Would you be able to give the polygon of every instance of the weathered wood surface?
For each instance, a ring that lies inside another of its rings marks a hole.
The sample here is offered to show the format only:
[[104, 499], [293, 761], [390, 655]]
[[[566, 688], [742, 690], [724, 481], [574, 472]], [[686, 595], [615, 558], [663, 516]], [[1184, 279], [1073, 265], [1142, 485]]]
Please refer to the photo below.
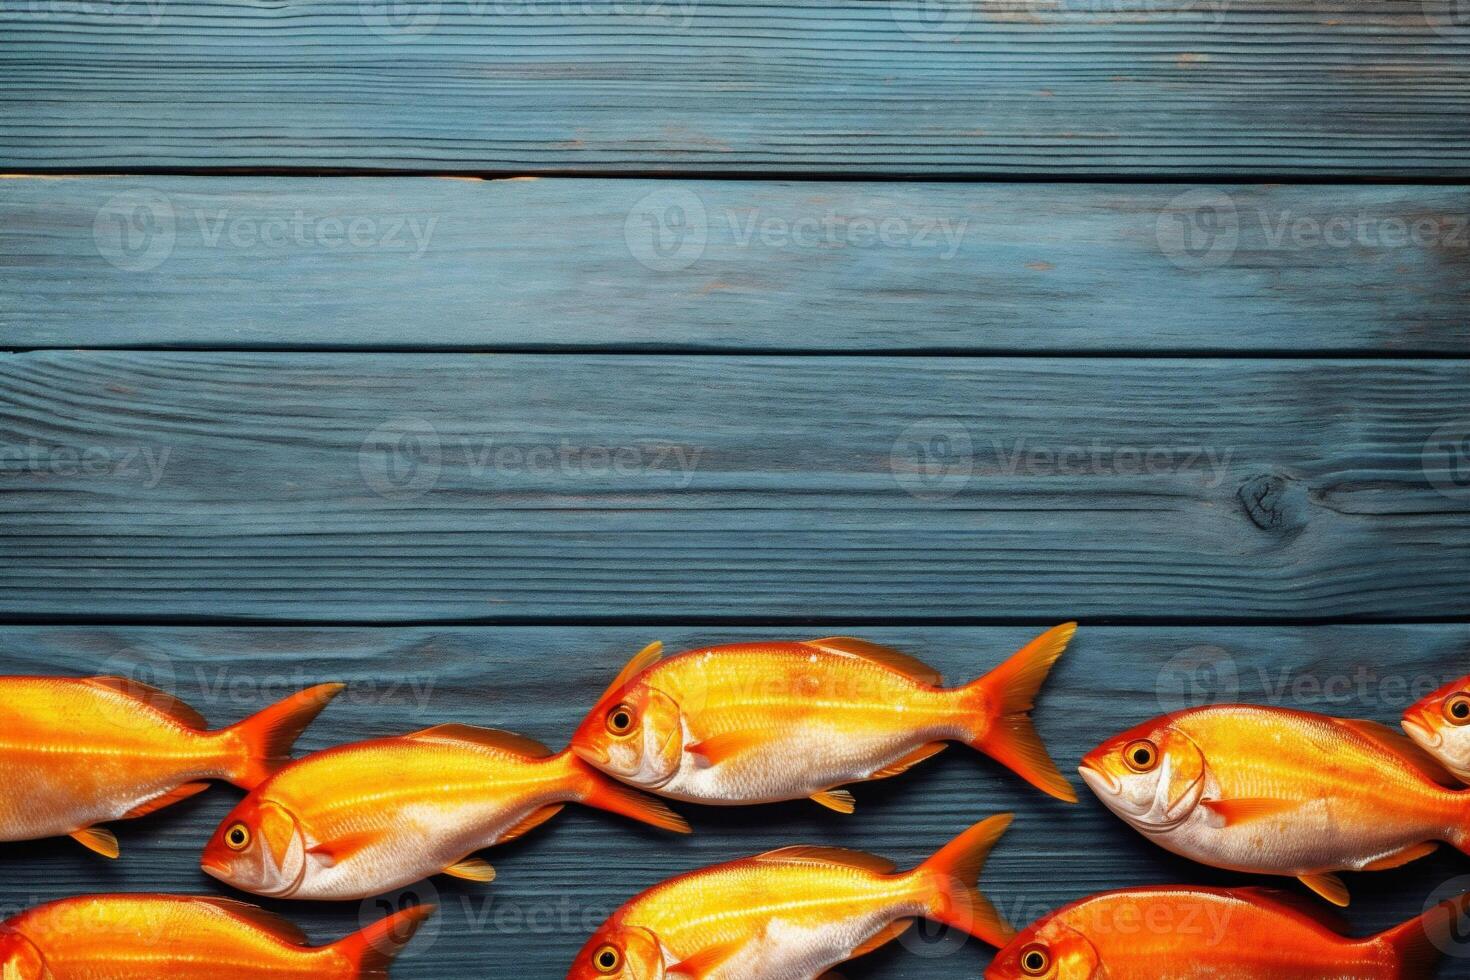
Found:
[[11, 180], [0, 186], [1, 347], [471, 348], [505, 350], [690, 350], [1244, 352], [1422, 353], [1470, 351], [1470, 194], [1462, 187], [1362, 186], [1352, 187], [557, 180], [516, 181], [121, 177]]
[[1465, 175], [1470, 172], [1470, 119], [1463, 110], [1470, 87], [1470, 22], [1458, 0], [1196, 2], [1192, 0], [944, 0], [752, 2], [481, 2], [349, 0], [221, 5], [204, 2], [23, 0], [5, 5], [0, 63], [6, 124], [0, 131], [0, 169], [285, 168], [478, 172], [790, 172], [898, 174], [1156, 174]]
[[36, 352], [0, 358], [0, 444], [5, 445], [0, 616], [247, 617], [276, 620], [528, 622], [834, 618], [989, 621], [1019, 617], [1198, 620], [1414, 619], [1464, 616], [1470, 594], [1463, 556], [1470, 537], [1463, 440], [1470, 363], [1463, 361], [753, 357]]
[[[1111, 816], [1086, 791], [1075, 808], [1046, 798], [979, 755], [959, 746], [901, 778], [856, 788], [858, 812], [846, 818], [806, 803], [735, 809], [680, 807], [697, 830], [691, 838], [670, 838], [602, 814], [571, 808], [546, 827], [515, 845], [486, 852], [501, 874], [490, 887], [437, 878], [414, 894], [440, 902], [440, 920], [394, 975], [404, 980], [472, 976], [549, 980], [561, 977], [583, 939], [609, 911], [636, 892], [677, 872], [798, 842], [837, 844], [884, 853], [905, 866], [917, 863], [969, 823], [995, 812], [1017, 810], [1018, 822], [995, 852], [981, 881], [1004, 914], [1020, 923], [1097, 889], [1153, 883], [1257, 884], [1270, 880], [1213, 871], [1163, 853]], [[676, 649], [743, 638], [851, 633], [852, 623], [822, 622], [803, 629], [629, 627], [625, 628], [193, 629], [174, 628], [7, 627], [0, 631], [0, 672], [119, 673], [164, 686], [197, 707], [215, 724], [232, 722], [268, 701], [312, 682], [342, 679], [349, 687], [302, 739], [305, 750], [457, 720], [513, 728], [560, 747], [594, 698], [633, 652], [655, 637]], [[1112, 628], [1084, 626], [1039, 701], [1038, 728], [1065, 772], [1101, 738], [1159, 713], [1217, 697], [1283, 704], [1392, 723], [1420, 693], [1470, 670], [1470, 628], [1465, 625], [1289, 628]], [[143, 821], [117, 824], [124, 857], [109, 864], [70, 841], [0, 845], [6, 910], [91, 889], [225, 892], [196, 868], [199, 848], [239, 794], [221, 787]], [[861, 635], [906, 649], [938, 667], [952, 684], [978, 676], [1035, 633], [1033, 627], [860, 629]], [[1363, 933], [1391, 926], [1419, 909], [1433, 889], [1470, 871], [1470, 857], [1445, 852], [1395, 872], [1347, 876], [1356, 901], [1347, 918]], [[989, 953], [976, 943], [955, 947], [910, 940], [842, 970], [850, 980], [958, 980], [977, 976]], [[380, 912], [374, 903], [268, 903], [326, 942]]]

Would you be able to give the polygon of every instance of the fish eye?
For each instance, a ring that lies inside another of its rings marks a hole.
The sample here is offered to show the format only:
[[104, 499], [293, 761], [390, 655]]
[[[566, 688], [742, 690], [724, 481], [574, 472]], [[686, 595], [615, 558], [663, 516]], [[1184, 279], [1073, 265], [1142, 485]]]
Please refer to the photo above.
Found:
[[234, 851], [242, 851], [249, 846], [251, 839], [250, 831], [244, 823], [238, 822], [227, 828], [224, 839], [227, 846]]
[[609, 732], [617, 737], [628, 734], [634, 727], [636, 716], [634, 709], [626, 703], [621, 703], [611, 708], [606, 717], [606, 726]]
[[595, 968], [602, 974], [612, 974], [618, 971], [622, 964], [622, 954], [616, 947], [609, 945], [604, 945], [595, 952], [592, 961]]
[[1034, 977], [1043, 976], [1050, 970], [1052, 960], [1048, 949], [1038, 943], [1025, 949], [1020, 953], [1019, 962], [1022, 971], [1025, 975]]
[[1446, 719], [1453, 724], [1459, 726], [1470, 724], [1470, 695], [1463, 692], [1454, 695], [1445, 702], [1443, 712]]
[[1146, 739], [1138, 739], [1129, 743], [1123, 750], [1123, 758], [1126, 765], [1136, 773], [1147, 773], [1153, 770], [1158, 762], [1158, 751], [1156, 746], [1153, 742]]

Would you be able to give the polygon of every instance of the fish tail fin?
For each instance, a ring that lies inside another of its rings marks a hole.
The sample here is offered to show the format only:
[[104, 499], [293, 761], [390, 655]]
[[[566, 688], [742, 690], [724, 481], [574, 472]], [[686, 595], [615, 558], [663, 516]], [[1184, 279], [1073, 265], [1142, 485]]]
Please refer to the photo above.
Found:
[[1070, 803], [1079, 800], [1076, 791], [1055, 765], [1035, 730], [1030, 714], [1037, 694], [1054, 664], [1066, 649], [1077, 628], [1077, 623], [1066, 623], [1051, 629], [1037, 637], [988, 674], [961, 690], [977, 700], [976, 730], [981, 734], [970, 739], [969, 744], [1011, 769], [1031, 784], [1052, 796]]
[[240, 787], [250, 791], [289, 762], [294, 743], [306, 728], [345, 685], [338, 683], [318, 685], [295, 694], [224, 730], [221, 736], [235, 743], [234, 758], [223, 777]]
[[1013, 821], [1013, 814], [1000, 814], [982, 821], [963, 833], [918, 868], [913, 874], [924, 883], [930, 902], [927, 916], [938, 922], [961, 930], [997, 948], [1005, 946], [1016, 934], [994, 906], [978, 889], [978, 879], [990, 851]]
[[352, 976], [361, 980], [377, 980], [389, 977], [389, 969], [393, 961], [409, 943], [422, 925], [435, 912], [436, 906], [429, 904], [421, 904], [399, 911], [339, 941], [328, 948], [347, 960], [354, 972]]
[[568, 767], [571, 798], [585, 805], [624, 816], [651, 826], [676, 833], [687, 834], [692, 832], [688, 822], [658, 799], [619, 783], [590, 766], [567, 750], [556, 757], [556, 761]]
[[1449, 953], [1463, 951], [1470, 936], [1470, 891], [1457, 897], [1437, 904], [1419, 916], [1374, 937], [1369, 942], [1386, 944], [1398, 954], [1401, 976], [1406, 980], [1426, 980], [1433, 975], [1441, 959]]

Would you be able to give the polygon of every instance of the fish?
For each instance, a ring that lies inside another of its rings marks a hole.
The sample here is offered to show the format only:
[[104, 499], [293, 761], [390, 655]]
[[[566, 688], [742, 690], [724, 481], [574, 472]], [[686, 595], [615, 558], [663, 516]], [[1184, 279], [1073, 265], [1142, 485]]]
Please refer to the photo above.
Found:
[[1003, 813], [974, 825], [913, 871], [899, 873], [891, 862], [863, 852], [826, 847], [796, 846], [703, 869], [671, 879], [636, 896], [605, 921], [577, 955], [567, 980], [812, 980], [836, 965], [867, 953], [899, 937], [917, 919], [925, 917], [999, 947], [1015, 934], [976, 885], [986, 858], [1013, 818]]
[[1410, 737], [1462, 783], [1470, 785], [1470, 675], [1451, 682], [1410, 707], [1403, 715], [1400, 725]]
[[1263, 888], [1229, 889], [1161, 886], [1100, 893], [1067, 906], [1029, 925], [995, 956], [984, 977], [992, 980], [1222, 980], [1429, 980], [1444, 952], [1455, 948], [1454, 931], [1470, 904], [1470, 894], [1434, 906], [1419, 917], [1366, 939], [1349, 937], [1336, 917], [1322, 906]]
[[397, 912], [331, 945], [313, 947], [296, 925], [252, 905], [222, 898], [145, 894], [114, 894], [71, 898], [40, 905], [0, 923], [0, 976], [7, 980], [199, 980], [352, 980], [389, 977], [389, 966], [435, 909], [430, 905], [417, 905]]
[[0, 702], [6, 706], [6, 723], [0, 729], [0, 840], [15, 841], [70, 836], [94, 852], [115, 859], [121, 852], [115, 833], [100, 824], [148, 815], [206, 790], [210, 780], [222, 780], [250, 790], [287, 763], [295, 740], [342, 688], [341, 684], [322, 684], [300, 692], [231, 727], [211, 732], [202, 715], [172, 695], [134, 680], [120, 677], [79, 678], [0, 676]]
[[837, 812], [853, 813], [855, 801], [845, 784], [894, 777], [944, 750], [951, 741], [964, 742], [1000, 762], [1043, 791], [1066, 802], [1077, 802], [1077, 793], [1052, 762], [1029, 717], [1036, 694], [1074, 634], [1075, 622], [1049, 629], [977, 682], [946, 689], [938, 672], [906, 654], [861, 639], [832, 637], [801, 642], [756, 642], [691, 650], [665, 659], [658, 643], [634, 657], [578, 728], [571, 741], [573, 750], [591, 765], [634, 786], [676, 800], [717, 805], [737, 805], [809, 799]]
[[1103, 804], [1153, 842], [1174, 853], [1226, 870], [1296, 877], [1326, 900], [1343, 907], [1349, 903], [1348, 891], [1336, 871], [1387, 871], [1434, 852], [1441, 841], [1464, 851], [1470, 848], [1470, 793], [1402, 734], [1375, 722], [1343, 719], [1286, 708], [1231, 704], [1196, 708], [1154, 719], [1106, 741], [1083, 758], [1079, 773]]
[[291, 765], [257, 787], [224, 818], [204, 848], [200, 867], [208, 874], [239, 889], [262, 896], [314, 900], [360, 899], [398, 889], [438, 873], [483, 883], [494, 879], [494, 867], [473, 852], [518, 838], [552, 818], [568, 803], [579, 803], [619, 814], [665, 830], [688, 834], [690, 826], [664, 804], [603, 776], [569, 752], [554, 753], [539, 742], [512, 733], [449, 723], [406, 735], [350, 744], [316, 753]]

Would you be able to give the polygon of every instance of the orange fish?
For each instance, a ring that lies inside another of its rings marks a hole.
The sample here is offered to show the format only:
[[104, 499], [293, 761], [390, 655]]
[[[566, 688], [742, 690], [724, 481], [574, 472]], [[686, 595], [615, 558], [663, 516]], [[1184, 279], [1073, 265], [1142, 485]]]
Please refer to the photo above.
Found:
[[731, 805], [809, 798], [839, 812], [852, 812], [854, 801], [842, 784], [892, 777], [945, 749], [949, 741], [964, 742], [996, 759], [1045, 792], [1072, 803], [1077, 795], [1049, 758], [1028, 717], [1039, 687], [1075, 632], [1074, 623], [1044, 633], [986, 676], [960, 688], [944, 688], [938, 672], [903, 653], [858, 639], [838, 637], [801, 642], [749, 643], [694, 650], [660, 661], [661, 645], [649, 646], [627, 666], [573, 736], [572, 748], [593, 766], [636, 786], [678, 800]]
[[988, 980], [1324, 980], [1428, 980], [1443, 954], [1455, 946], [1452, 928], [1470, 903], [1468, 895], [1433, 907], [1423, 915], [1389, 931], [1363, 939], [1346, 937], [1334, 916], [1318, 907], [1263, 888], [1217, 889], [1164, 886], [1103, 893], [1069, 905], [1029, 926], [997, 954], [984, 976]]
[[1244, 705], [1217, 705], [1157, 718], [1107, 741], [1084, 758], [1080, 774], [1105, 805], [1155, 843], [1182, 856], [1225, 869], [1296, 877], [1338, 906], [1348, 904], [1347, 890], [1333, 872], [1344, 870], [1386, 871], [1429, 854], [1441, 840], [1463, 850], [1470, 849], [1470, 793], [1404, 736], [1377, 723], [1334, 718], [1296, 710]]
[[433, 906], [418, 906], [396, 913], [334, 944], [315, 948], [295, 925], [254, 906], [221, 898], [134, 894], [118, 894], [72, 898], [35, 907], [0, 924], [0, 976], [7, 980], [174, 980], [350, 980], [387, 977], [390, 964], [433, 910]]
[[891, 862], [860, 852], [825, 847], [792, 847], [682, 875], [642, 893], [608, 919], [578, 954], [567, 980], [811, 980], [833, 966], [873, 950], [900, 936], [918, 917], [956, 927], [992, 945], [1005, 945], [1014, 933], [974, 886], [987, 855], [1013, 818], [1008, 814], [993, 817], [971, 828], [914, 871], [899, 873]]
[[1463, 783], [1470, 784], [1470, 677], [1464, 677], [1443, 687], [1414, 705], [1404, 713], [1401, 724], [1411, 738]]
[[0, 840], [14, 841], [69, 835], [96, 852], [115, 859], [119, 852], [115, 836], [97, 823], [144, 816], [205, 790], [208, 780], [225, 780], [248, 790], [286, 763], [294, 741], [343, 685], [330, 683], [302, 691], [232, 727], [211, 732], [201, 714], [165, 692], [119, 677], [87, 678], [5, 677], [0, 678], [0, 702], [6, 706], [5, 724], [0, 727]]
[[272, 897], [325, 900], [357, 899], [386, 892], [441, 873], [481, 882], [493, 880], [493, 868], [473, 852], [519, 837], [553, 817], [572, 801], [618, 813], [663, 829], [687, 833], [689, 826], [658, 800], [641, 795], [605, 777], [566, 751], [556, 754], [535, 741], [511, 733], [450, 724], [404, 736], [357, 743], [316, 753], [290, 766], [260, 785], [223, 820], [204, 850], [201, 866], [207, 873], [245, 891]]

